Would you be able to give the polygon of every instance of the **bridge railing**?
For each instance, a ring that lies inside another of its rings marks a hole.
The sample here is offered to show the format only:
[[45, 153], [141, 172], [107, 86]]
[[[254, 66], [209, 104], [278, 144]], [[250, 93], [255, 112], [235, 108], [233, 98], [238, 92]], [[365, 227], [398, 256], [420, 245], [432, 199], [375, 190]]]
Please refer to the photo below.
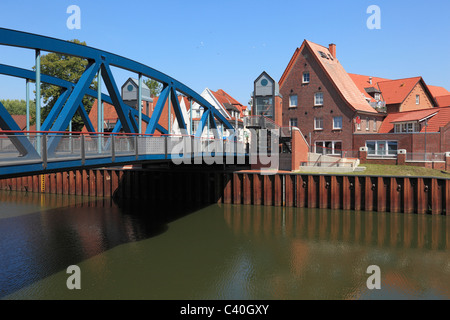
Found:
[[[50, 162], [80, 160], [83, 165], [90, 159], [109, 158], [104, 161], [104, 165], [115, 162], [117, 157], [131, 157], [137, 161], [140, 156], [151, 155], [158, 155], [160, 159], [187, 158], [202, 155], [220, 154], [235, 155], [245, 153], [245, 146], [243, 142], [221, 139], [198, 137], [187, 135], [161, 135], [109, 133], [61, 132], [56, 134], [48, 132], [7, 132], [3, 131], [0, 135], [0, 167], [13, 166], [30, 163], [42, 163], [44, 170]], [[33, 146], [36, 153], [23, 154], [14, 142], [19, 138], [22, 143], [26, 142]]]

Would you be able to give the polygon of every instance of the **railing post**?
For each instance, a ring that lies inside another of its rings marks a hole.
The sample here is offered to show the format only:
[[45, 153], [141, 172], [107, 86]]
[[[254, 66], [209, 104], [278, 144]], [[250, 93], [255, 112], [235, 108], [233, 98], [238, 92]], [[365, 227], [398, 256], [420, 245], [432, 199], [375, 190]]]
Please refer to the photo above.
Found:
[[139, 153], [138, 148], [138, 137], [136, 134], [134, 141], [135, 139], [135, 152], [136, 160], [138, 160]]
[[41, 151], [41, 155], [43, 163], [43, 169], [45, 170], [47, 167], [48, 160], [47, 153], [47, 135], [44, 135], [42, 140]]
[[112, 134], [111, 137], [111, 156], [112, 162], [115, 162], [115, 143], [114, 134]]
[[36, 62], [35, 68], [36, 80], [35, 85], [36, 83], [36, 104], [35, 102], [36, 113], [35, 117], [36, 117], [35, 121], [36, 125], [36, 131], [38, 132], [36, 135], [36, 149], [38, 153], [40, 149], [41, 151], [40, 139], [41, 133], [39, 132], [41, 129], [41, 74], [41, 54], [40, 50], [37, 49], [35, 52]]
[[81, 162], [84, 167], [85, 164], [85, 138], [83, 134], [81, 136]]
[[165, 155], [165, 159], [168, 159], [168, 137], [166, 134], [164, 137], [164, 143]]

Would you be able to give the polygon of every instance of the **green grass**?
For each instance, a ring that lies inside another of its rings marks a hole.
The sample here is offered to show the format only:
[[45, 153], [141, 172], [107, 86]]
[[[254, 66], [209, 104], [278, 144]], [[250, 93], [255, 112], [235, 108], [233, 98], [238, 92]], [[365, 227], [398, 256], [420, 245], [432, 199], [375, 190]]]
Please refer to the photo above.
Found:
[[299, 171], [295, 171], [296, 173], [309, 174], [322, 174], [345, 175], [363, 175], [386, 176], [408, 176], [427, 177], [431, 177], [450, 178], [450, 171], [444, 171], [421, 167], [404, 165], [391, 165], [369, 164], [362, 164], [358, 167], [365, 167], [367, 170], [356, 172], [327, 172], [325, 167], [323, 172], [315, 172]]
[[353, 175], [372, 175], [395, 176], [418, 176], [437, 177], [450, 178], [450, 172], [421, 167], [412, 166], [404, 165], [391, 165], [369, 164], [361, 164], [360, 167], [366, 167], [366, 171], [349, 173]]

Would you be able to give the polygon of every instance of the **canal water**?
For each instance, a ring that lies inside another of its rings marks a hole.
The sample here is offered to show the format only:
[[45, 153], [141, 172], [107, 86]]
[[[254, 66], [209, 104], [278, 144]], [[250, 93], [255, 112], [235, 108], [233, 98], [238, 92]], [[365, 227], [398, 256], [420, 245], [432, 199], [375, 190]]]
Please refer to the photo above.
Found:
[[[308, 299], [450, 299], [450, 220], [444, 216], [381, 213], [217, 204], [200, 207], [172, 204], [159, 208], [153, 204], [133, 202], [127, 205], [115, 203], [111, 200], [71, 196], [0, 192], [0, 299], [166, 299], [170, 300], [233, 299], [303, 300]], [[79, 266], [81, 290], [68, 290], [68, 266]], [[380, 289], [368, 289], [368, 283], [380, 282]], [[368, 272], [369, 266], [378, 266], [379, 272]]]

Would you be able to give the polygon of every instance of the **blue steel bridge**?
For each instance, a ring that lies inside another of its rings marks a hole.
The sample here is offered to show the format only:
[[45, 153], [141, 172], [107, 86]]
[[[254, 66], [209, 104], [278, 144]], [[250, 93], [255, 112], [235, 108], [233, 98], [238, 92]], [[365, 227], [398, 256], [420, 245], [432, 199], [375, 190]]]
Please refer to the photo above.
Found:
[[[153, 161], [170, 161], [183, 159], [187, 161], [207, 155], [222, 156], [233, 156], [245, 154], [243, 144], [238, 142], [234, 134], [234, 128], [222, 114], [200, 95], [182, 83], [171, 77], [146, 65], [121, 56], [87, 46], [44, 36], [7, 29], [0, 28], [0, 45], [35, 50], [35, 68], [30, 70], [0, 63], [0, 74], [23, 79], [27, 94], [27, 113], [29, 121], [29, 87], [31, 82], [35, 83], [36, 97], [41, 97], [41, 84], [45, 83], [62, 88], [62, 93], [44, 120], [40, 118], [41, 98], [36, 98], [36, 131], [29, 131], [29, 122], [26, 131], [22, 131], [6, 108], [0, 102], [0, 177], [12, 175], [24, 175], [85, 167], [102, 167], [115, 166], [131, 163], [143, 163]], [[154, 110], [150, 116], [143, 114], [141, 108], [136, 109], [124, 103], [110, 67], [120, 68], [136, 74], [139, 81], [138, 107], [141, 105], [143, 77], [155, 80], [162, 84], [162, 89]], [[41, 74], [41, 52], [51, 52], [83, 58], [89, 62], [77, 84], [59, 78]], [[113, 105], [118, 116], [118, 120], [112, 132], [103, 132], [102, 108], [98, 108], [98, 124], [96, 133], [82, 102], [83, 96], [89, 96], [98, 100], [98, 106], [103, 102]], [[188, 119], [184, 118], [177, 96], [181, 94], [188, 98], [192, 108], [192, 103], [196, 103], [205, 109], [195, 132], [188, 132]], [[169, 115], [173, 114], [183, 135], [174, 135], [158, 123], [165, 107]], [[84, 133], [71, 132], [71, 121], [78, 111], [88, 132]], [[90, 86], [96, 78], [99, 90], [93, 90]], [[220, 132], [227, 130], [232, 133], [225, 139]], [[208, 139], [201, 135], [205, 129], [208, 133]], [[102, 92], [102, 82], [106, 87], [107, 94]], [[146, 131], [142, 131], [142, 122], [146, 123]]]

